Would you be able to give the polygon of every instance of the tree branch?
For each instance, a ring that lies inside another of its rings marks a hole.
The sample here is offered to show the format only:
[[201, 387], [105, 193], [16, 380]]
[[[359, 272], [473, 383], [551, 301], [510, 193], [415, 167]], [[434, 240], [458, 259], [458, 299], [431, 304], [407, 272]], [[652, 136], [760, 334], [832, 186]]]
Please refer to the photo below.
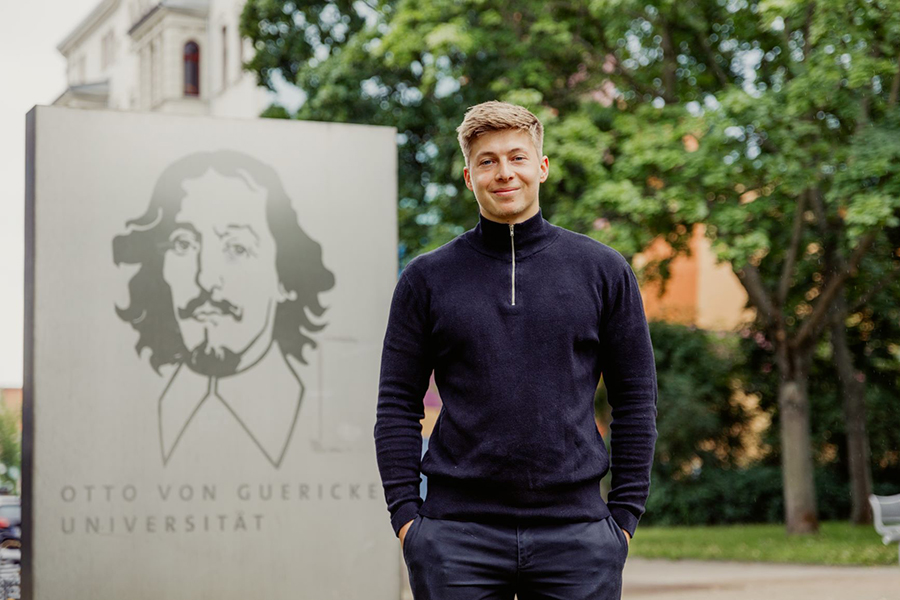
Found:
[[[860, 115], [857, 122], [855, 133], [858, 134], [868, 125], [870, 118], [870, 107], [872, 94], [874, 93], [874, 88], [871, 78], [869, 84], [865, 89], [864, 95], [860, 102]], [[876, 60], [880, 58], [881, 54], [878, 45], [875, 45], [872, 55]]]
[[716, 56], [711, 47], [708, 40], [709, 32], [707, 27], [696, 26], [688, 19], [688, 26], [695, 37], [707, 58], [707, 64], [712, 70], [720, 84], [724, 87], [730, 83], [729, 77], [721, 67], [716, 60]]
[[791, 241], [785, 261], [779, 283], [776, 299], [777, 306], [782, 307], [785, 305], [793, 274], [803, 230], [803, 216], [805, 209], [806, 197], [810, 193], [808, 190], [803, 193], [800, 196], [794, 218]]
[[769, 328], [774, 326], [780, 322], [778, 315], [767, 294], [762, 279], [758, 270], [755, 266], [748, 264], [737, 272], [737, 274], [749, 296], [751, 303], [758, 311], [761, 315], [765, 328]]
[[816, 225], [820, 235], [821, 235], [823, 244], [827, 242], [826, 238], [828, 233], [827, 224], [827, 219], [823, 203], [822, 202], [821, 192], [817, 187], [809, 190], [810, 194], [809, 196], [810, 202], [816, 217]]
[[860, 102], [860, 114], [856, 126], [855, 131], [858, 135], [868, 124], [869, 120], [870, 95], [866, 94]]
[[873, 230], [866, 234], [857, 246], [845, 268], [837, 270], [836, 276], [828, 282], [823, 291], [817, 298], [816, 304], [810, 317], [806, 319], [798, 334], [792, 341], [793, 347], [799, 347], [812, 338], [817, 329], [830, 309], [830, 305], [849, 277], [855, 274], [861, 259], [875, 240], [877, 232]]
[[632, 89], [641, 94], [647, 94], [653, 92], [636, 81], [634, 77], [623, 65], [608, 42], [607, 38], [604, 31], [601, 29], [596, 32], [603, 49], [603, 62], [609, 57], [612, 61], [614, 70], [625, 79]]
[[676, 97], [675, 91], [676, 85], [676, 55], [670, 25], [666, 18], [661, 17], [662, 31], [663, 63], [663, 75], [664, 97], [667, 103], [674, 102]]
[[900, 276], [900, 267], [895, 263], [892, 271], [886, 276], [881, 279], [878, 284], [873, 287], [864, 295], [848, 310], [848, 314], [851, 314], [865, 307], [872, 298], [884, 289]]
[[809, 50], [810, 44], [809, 38], [812, 21], [816, 6], [816, 2], [810, 2], [807, 7], [807, 11], [805, 20], [803, 24], [802, 30], [804, 49], [804, 58], [808, 57], [810, 52]]
[[615, 71], [621, 75], [631, 87], [632, 89], [641, 94], [654, 94], [655, 90], [648, 88], [638, 82], [630, 72], [623, 66], [622, 66], [620, 61], [613, 54], [614, 60], [614, 65]]
[[898, 69], [893, 79], [888, 102], [888, 108], [893, 108], [897, 105], [898, 99], [898, 95], [900, 95], [900, 55], [898, 55]]

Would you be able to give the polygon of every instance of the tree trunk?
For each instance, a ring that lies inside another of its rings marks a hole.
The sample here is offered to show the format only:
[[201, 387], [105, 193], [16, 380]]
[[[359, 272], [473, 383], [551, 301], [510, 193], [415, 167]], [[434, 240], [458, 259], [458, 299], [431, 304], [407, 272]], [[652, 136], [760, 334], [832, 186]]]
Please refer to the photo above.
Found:
[[[807, 360], [784, 347], [786, 343], [778, 350], [780, 377], [778, 395], [778, 402], [780, 414], [780, 433], [782, 448], [782, 467], [786, 528], [788, 534], [818, 533], [818, 521], [814, 479], [814, 470], [811, 441], [809, 400], [807, 390]], [[797, 354], [810, 352], [801, 350]]]
[[830, 322], [832, 346], [834, 351], [834, 362], [841, 385], [846, 426], [847, 444], [852, 505], [851, 523], [863, 525], [872, 523], [872, 514], [868, 499], [872, 491], [872, 479], [869, 441], [866, 429], [865, 384], [858, 377], [859, 373], [854, 369], [852, 356], [847, 340], [845, 320], [847, 315], [846, 301], [842, 292], [836, 299], [835, 309]]

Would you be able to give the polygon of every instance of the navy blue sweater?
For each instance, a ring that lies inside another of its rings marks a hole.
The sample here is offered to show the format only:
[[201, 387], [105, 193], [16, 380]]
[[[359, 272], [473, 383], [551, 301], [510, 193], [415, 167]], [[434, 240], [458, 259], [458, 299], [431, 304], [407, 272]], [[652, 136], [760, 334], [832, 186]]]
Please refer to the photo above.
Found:
[[[540, 213], [512, 227], [480, 217], [477, 226], [436, 250], [418, 256], [403, 270], [394, 292], [383, 348], [375, 434], [377, 460], [395, 533], [418, 513], [433, 518], [496, 522], [569, 522], [599, 520], [611, 514], [619, 526], [633, 535], [648, 496], [650, 471], [656, 437], [656, 375], [652, 349], [638, 284], [628, 262], [615, 250], [590, 238], [550, 224]], [[443, 405], [421, 462], [423, 401], [433, 371]], [[602, 373], [612, 411], [610, 454], [595, 425], [593, 399]], [[601, 497], [599, 481], [611, 467], [612, 482], [607, 505]], [[424, 505], [419, 494], [420, 472], [428, 476], [428, 492]]]

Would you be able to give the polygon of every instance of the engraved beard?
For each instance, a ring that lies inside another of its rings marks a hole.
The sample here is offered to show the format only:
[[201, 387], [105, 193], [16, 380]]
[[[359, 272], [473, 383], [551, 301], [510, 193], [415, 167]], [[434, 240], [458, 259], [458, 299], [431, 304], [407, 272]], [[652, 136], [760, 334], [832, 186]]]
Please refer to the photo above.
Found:
[[[226, 377], [236, 373], [243, 352], [236, 352], [224, 346], [214, 347], [209, 343], [208, 327], [204, 332], [203, 340], [193, 348], [188, 349], [185, 362], [189, 368], [197, 373], [211, 377]], [[232, 317], [237, 323], [242, 320], [242, 312], [227, 300], [214, 300], [209, 293], [204, 290], [183, 308], [177, 309], [180, 319], [192, 318], [197, 311], [210, 307], [220, 312], [223, 316]]]
[[228, 348], [222, 347], [216, 348], [210, 347], [207, 336], [202, 343], [190, 350], [186, 363], [195, 372], [212, 377], [220, 378], [235, 374], [241, 359], [241, 354], [235, 352]]

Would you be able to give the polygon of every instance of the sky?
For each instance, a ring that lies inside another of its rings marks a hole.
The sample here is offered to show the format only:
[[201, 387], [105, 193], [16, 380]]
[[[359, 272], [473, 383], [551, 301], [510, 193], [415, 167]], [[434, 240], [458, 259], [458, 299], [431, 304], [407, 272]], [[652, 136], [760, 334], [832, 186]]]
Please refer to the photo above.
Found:
[[0, 214], [0, 387], [21, 387], [23, 363], [24, 193], [25, 114], [35, 105], [50, 105], [66, 88], [65, 61], [56, 49], [57, 45], [101, 0], [0, 0], [0, 72], [3, 84], [0, 93]]
[[[66, 88], [66, 62], [56, 47], [102, 0], [0, 0], [0, 150], [0, 285], [0, 388], [17, 388], [22, 386], [23, 368], [24, 221], [25, 115], [34, 105], [50, 105]], [[282, 83], [278, 99], [284, 105], [294, 110], [302, 101], [298, 90]]]

